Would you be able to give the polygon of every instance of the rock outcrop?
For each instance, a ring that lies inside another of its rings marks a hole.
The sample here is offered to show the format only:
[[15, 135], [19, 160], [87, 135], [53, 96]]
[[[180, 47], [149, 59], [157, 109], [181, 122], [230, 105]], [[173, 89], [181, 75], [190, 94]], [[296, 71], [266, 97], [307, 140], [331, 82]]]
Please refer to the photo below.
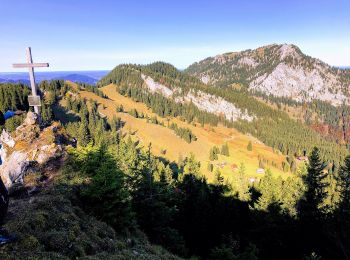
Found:
[[62, 135], [60, 127], [57, 123], [47, 128], [41, 129], [37, 123], [37, 115], [31, 112], [29, 112], [23, 124], [17, 128], [14, 132], [10, 134], [3, 130], [0, 139], [1, 146], [0, 153], [2, 163], [0, 166], [0, 175], [6, 187], [9, 189], [16, 184], [23, 184], [23, 180], [25, 175], [31, 172], [37, 172], [49, 162], [60, 157], [64, 154], [64, 150], [60, 142]]
[[220, 87], [232, 87], [237, 84], [255, 92], [259, 92], [280, 97], [286, 97], [298, 101], [309, 101], [316, 99], [328, 102], [336, 106], [345, 103], [350, 105], [350, 70], [335, 68], [317, 59], [305, 55], [296, 45], [286, 44], [280, 45], [274, 44], [255, 49], [238, 52], [227, 53], [207, 58], [193, 64], [186, 69], [186, 72], [200, 79], [203, 83]]
[[254, 119], [254, 116], [249, 115], [247, 111], [243, 111], [236, 107], [234, 104], [227, 101], [221, 97], [217, 97], [208, 93], [201, 91], [195, 91], [194, 89], [190, 89], [185, 95], [182, 90], [182, 89], [178, 87], [172, 88], [163, 84], [157, 82], [149, 76], [141, 75], [141, 76], [145, 83], [145, 85], [151, 93], [158, 93], [162, 95], [167, 98], [173, 98], [175, 102], [180, 103], [191, 103], [197, 107], [200, 110], [204, 111], [218, 115], [224, 115], [227, 120], [232, 121], [242, 120], [251, 121]]

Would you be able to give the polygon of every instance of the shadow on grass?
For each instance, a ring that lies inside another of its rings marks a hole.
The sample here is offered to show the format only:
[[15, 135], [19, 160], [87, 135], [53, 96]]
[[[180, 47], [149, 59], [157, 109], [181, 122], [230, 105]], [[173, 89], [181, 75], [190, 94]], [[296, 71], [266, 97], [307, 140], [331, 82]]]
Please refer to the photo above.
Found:
[[57, 105], [53, 106], [53, 111], [55, 119], [59, 121], [64, 125], [68, 123], [80, 122], [80, 117], [78, 116], [73, 112], [69, 111], [65, 108], [59, 104], [55, 104]]

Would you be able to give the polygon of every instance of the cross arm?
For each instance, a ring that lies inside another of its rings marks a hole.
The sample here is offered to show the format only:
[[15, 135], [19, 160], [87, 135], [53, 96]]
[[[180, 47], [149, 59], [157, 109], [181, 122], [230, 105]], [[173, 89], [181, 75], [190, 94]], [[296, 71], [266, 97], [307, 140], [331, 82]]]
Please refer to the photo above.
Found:
[[21, 64], [13, 64], [13, 68], [27, 68], [42, 67], [49, 67], [49, 63], [23, 63]]

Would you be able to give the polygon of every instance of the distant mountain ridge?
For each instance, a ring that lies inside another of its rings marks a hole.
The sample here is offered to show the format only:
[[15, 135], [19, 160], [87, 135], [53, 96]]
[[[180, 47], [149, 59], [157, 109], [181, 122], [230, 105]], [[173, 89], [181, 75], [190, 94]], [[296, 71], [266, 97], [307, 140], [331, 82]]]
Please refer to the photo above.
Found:
[[274, 44], [251, 50], [227, 53], [204, 59], [189, 66], [185, 71], [186, 72], [200, 79], [203, 83], [223, 87], [244, 87], [252, 91], [257, 91], [281, 97], [287, 97], [299, 101], [309, 101], [313, 99], [317, 99], [329, 102], [334, 105], [339, 105], [345, 103], [350, 104], [350, 71], [346, 69], [335, 68], [319, 60], [306, 55], [296, 46], [291, 44]]
[[6, 79], [0, 78], [0, 83], [16, 83], [28, 85], [30, 84], [30, 81], [26, 79], [17, 79], [19, 80]]
[[[71, 71], [49, 72], [36, 72], [35, 75], [37, 84], [44, 80], [51, 80], [55, 79], [68, 80], [75, 82], [84, 83], [93, 85], [97, 83], [101, 78], [108, 74], [109, 71], [105, 70], [100, 71]], [[20, 72], [18, 73], [0, 73], [0, 83], [20, 83], [30, 85], [29, 77], [27, 72]]]
[[85, 75], [77, 74], [70, 74], [65, 76], [54, 78], [55, 79], [68, 80], [73, 82], [77, 82], [89, 84], [93, 85], [97, 83], [98, 81], [98, 79], [90, 77]]

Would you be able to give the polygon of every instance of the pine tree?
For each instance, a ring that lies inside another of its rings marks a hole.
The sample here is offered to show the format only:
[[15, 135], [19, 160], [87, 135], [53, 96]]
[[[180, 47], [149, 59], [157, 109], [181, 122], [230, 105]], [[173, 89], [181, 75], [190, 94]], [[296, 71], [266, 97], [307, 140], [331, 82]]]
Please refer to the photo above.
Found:
[[224, 181], [224, 178], [221, 173], [219, 169], [216, 169], [215, 174], [215, 180], [214, 184], [218, 185], [219, 186], [223, 185]]
[[281, 186], [282, 182], [281, 179], [277, 179], [273, 177], [271, 171], [267, 170], [264, 177], [261, 180], [258, 186], [260, 193], [262, 194], [255, 205], [255, 208], [265, 211], [271, 210], [271, 209], [279, 211], [281, 207]]
[[339, 210], [341, 214], [345, 215], [350, 216], [350, 156], [347, 156], [344, 161], [344, 165], [340, 167], [337, 181], [338, 186], [340, 189], [340, 197]]
[[133, 110], [130, 110], [129, 114], [136, 118], [139, 118], [139, 114], [137, 110], [135, 109], [131, 109]]
[[239, 168], [238, 175], [238, 198], [243, 201], [249, 201], [251, 196], [250, 193], [250, 189], [246, 174], [246, 168], [244, 163], [241, 163]]
[[132, 224], [133, 216], [131, 208], [131, 198], [125, 182], [125, 176], [122, 171], [120, 171], [114, 158], [107, 150], [105, 146], [96, 147], [88, 146], [77, 150], [75, 156], [74, 167], [78, 169], [90, 179], [89, 185], [84, 186], [81, 191], [82, 199], [87, 203], [83, 203], [87, 209], [92, 212], [102, 220], [110, 224], [115, 228], [120, 229], [127, 227]]
[[283, 163], [282, 161], [282, 167], [284, 172], [288, 172], [290, 169], [289, 163], [284, 161]]
[[90, 141], [90, 134], [88, 126], [88, 122], [85, 116], [83, 114], [81, 117], [81, 120], [78, 132], [78, 141], [79, 145], [84, 146], [86, 146]]
[[281, 196], [282, 203], [281, 207], [282, 207], [283, 212], [291, 216], [295, 217], [297, 214], [297, 204], [303, 196], [305, 188], [303, 183], [302, 178], [301, 178], [297, 176], [292, 176], [294, 177], [289, 177], [285, 180], [283, 181], [281, 189], [282, 193], [282, 198]]
[[212, 172], [214, 168], [212, 163], [209, 162], [207, 166], [207, 170], [210, 172]]
[[72, 100], [70, 95], [69, 94], [66, 100], [66, 106], [67, 110], [72, 110]]
[[315, 147], [312, 152], [309, 158], [309, 164], [307, 170], [307, 174], [304, 179], [306, 190], [304, 198], [300, 203], [299, 212], [301, 215], [301, 217], [305, 217], [309, 219], [312, 219], [321, 217], [325, 210], [323, 204], [327, 196], [327, 192], [326, 189], [328, 185], [324, 182], [327, 176], [327, 172], [325, 171], [326, 165], [320, 158], [319, 149]]
[[253, 150], [252, 143], [250, 140], [247, 146], [247, 150], [249, 151], [252, 151]]
[[337, 208], [335, 216], [333, 223], [334, 228], [332, 228], [332, 233], [337, 235], [337, 241], [341, 247], [340, 251], [344, 252], [344, 258], [348, 258], [350, 254], [350, 231], [349, 233], [350, 227], [350, 156], [347, 156], [344, 161], [343, 165], [340, 167], [337, 180], [337, 185], [339, 189], [340, 197], [340, 201]]
[[118, 106], [116, 110], [118, 112], [124, 112], [124, 108], [122, 104]]
[[229, 147], [227, 143], [225, 143], [224, 145], [223, 143], [221, 150], [221, 154], [225, 156], [229, 156], [230, 155], [229, 151]]
[[218, 156], [214, 148], [211, 148], [209, 152], [209, 160], [212, 161], [219, 159], [218, 158]]
[[184, 174], [192, 174], [196, 176], [199, 176], [200, 174], [200, 162], [198, 162], [195, 158], [194, 154], [192, 152], [189, 157], [186, 158], [184, 168]]

